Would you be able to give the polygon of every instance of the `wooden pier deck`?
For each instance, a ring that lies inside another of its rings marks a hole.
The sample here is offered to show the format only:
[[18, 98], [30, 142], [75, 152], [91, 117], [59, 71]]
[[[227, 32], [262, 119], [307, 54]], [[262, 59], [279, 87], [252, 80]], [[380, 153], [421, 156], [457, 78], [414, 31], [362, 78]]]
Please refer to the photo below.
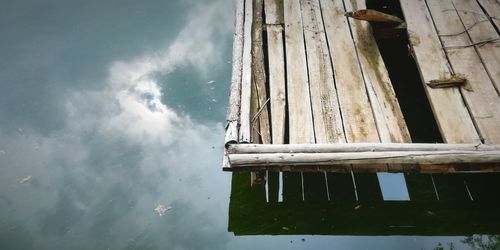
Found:
[[410, 44], [410, 51], [417, 64], [425, 91], [441, 134], [444, 144], [413, 144], [391, 80], [373, 34], [371, 23], [346, 17], [345, 13], [367, 8], [364, 0], [236, 0], [236, 11], [233, 53], [233, 63], [225, 141], [224, 170], [234, 171], [243, 170], [321, 171], [396, 172], [412, 171], [431, 172], [485, 172], [500, 171], [500, 39], [498, 30], [500, 6], [496, 0], [400, 0]]

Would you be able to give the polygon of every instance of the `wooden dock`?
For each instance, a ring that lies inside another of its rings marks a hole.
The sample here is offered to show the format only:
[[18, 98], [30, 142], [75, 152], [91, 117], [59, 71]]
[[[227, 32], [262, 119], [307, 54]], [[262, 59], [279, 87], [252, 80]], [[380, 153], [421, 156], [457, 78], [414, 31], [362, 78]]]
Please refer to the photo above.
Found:
[[345, 13], [365, 9], [365, 0], [236, 0], [236, 11], [231, 82], [225, 141], [224, 170], [233, 171], [245, 170], [250, 171], [272, 170], [291, 171], [372, 172], [400, 172], [415, 171], [436, 173], [461, 172], [500, 172], [500, 37], [498, 32], [500, 16], [500, 4], [494, 0], [400, 0], [405, 23], [401, 24], [409, 38], [409, 48], [418, 68], [424, 89], [443, 140], [443, 144], [413, 144], [391, 79], [373, 34], [372, 23], [346, 17]]

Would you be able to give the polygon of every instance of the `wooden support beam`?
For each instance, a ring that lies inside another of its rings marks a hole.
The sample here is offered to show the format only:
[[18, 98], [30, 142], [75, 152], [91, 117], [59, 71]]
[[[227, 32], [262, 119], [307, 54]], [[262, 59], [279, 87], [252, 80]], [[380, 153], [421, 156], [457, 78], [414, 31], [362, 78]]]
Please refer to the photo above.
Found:
[[493, 145], [483, 144], [441, 144], [419, 143], [348, 143], [346, 144], [341, 143], [337, 144], [295, 144], [273, 145], [251, 144], [230, 144], [227, 150], [229, 154], [244, 154], [289, 153], [328, 153], [351, 152], [365, 152], [410, 151], [428, 151], [432, 152], [439, 151], [473, 151], [477, 152], [488, 151], [500, 151], [500, 145], [498, 144]]
[[308, 173], [309, 172], [346, 173], [378, 173], [382, 172], [399, 173], [445, 174], [468, 173], [496, 173], [500, 172], [500, 163], [489, 163], [487, 164], [420, 164], [391, 164], [389, 169], [385, 164], [368, 165], [316, 165], [280, 166], [282, 165], [272, 166], [254, 165], [233, 167], [223, 168], [223, 171], [239, 172], [258, 171], [278, 171], [285, 172], [285, 174], [295, 174], [298, 172]]
[[255, 154], [230, 154], [228, 155], [231, 168], [236, 168], [240, 166], [272, 166], [289, 165], [293, 166], [304, 165], [327, 165], [350, 164], [448, 164], [479, 163], [500, 163], [500, 150], [492, 151], [470, 151], [465, 150], [461, 151], [396, 151], [374, 152], [352, 152], [330, 153], [277, 153]]

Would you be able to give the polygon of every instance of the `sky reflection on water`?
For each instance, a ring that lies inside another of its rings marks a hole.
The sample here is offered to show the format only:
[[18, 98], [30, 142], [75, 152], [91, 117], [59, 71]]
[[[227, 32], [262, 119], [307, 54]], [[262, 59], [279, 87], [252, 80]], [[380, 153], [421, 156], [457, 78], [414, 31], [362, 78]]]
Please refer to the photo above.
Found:
[[[221, 172], [223, 125], [230, 72], [232, 28], [232, 0], [195, 1], [191, 0], [138, 2], [134, 1], [72, 1], [52, 0], [43, 2], [26, 0], [0, 3], [0, 58], [0, 168], [0, 249], [332, 249], [432, 249], [440, 242], [452, 242], [459, 247], [462, 237], [397, 237], [289, 236], [268, 236], [234, 237], [227, 229], [231, 174]], [[154, 210], [157, 205], [172, 206], [163, 217], [158, 216]], [[24, 176], [32, 176], [26, 183], [19, 183]]]

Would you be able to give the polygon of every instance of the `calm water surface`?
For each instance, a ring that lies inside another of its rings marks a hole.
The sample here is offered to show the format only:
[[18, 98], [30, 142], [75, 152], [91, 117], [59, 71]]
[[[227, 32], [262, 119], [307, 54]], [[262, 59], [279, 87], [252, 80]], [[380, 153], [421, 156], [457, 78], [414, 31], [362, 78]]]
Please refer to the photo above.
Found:
[[[440, 237], [396, 236], [372, 237], [350, 236], [234, 236], [228, 229], [228, 213], [232, 175], [221, 171], [223, 128], [230, 72], [233, 14], [233, 0], [153, 0], [149, 1], [115, 0], [98, 1], [88, 0], [21, 0], [0, 2], [0, 142], [0, 249], [434, 249], [440, 246], [447, 250], [451, 244], [457, 249], [470, 249], [462, 237]], [[396, 177], [382, 186], [388, 190], [399, 182]]]

